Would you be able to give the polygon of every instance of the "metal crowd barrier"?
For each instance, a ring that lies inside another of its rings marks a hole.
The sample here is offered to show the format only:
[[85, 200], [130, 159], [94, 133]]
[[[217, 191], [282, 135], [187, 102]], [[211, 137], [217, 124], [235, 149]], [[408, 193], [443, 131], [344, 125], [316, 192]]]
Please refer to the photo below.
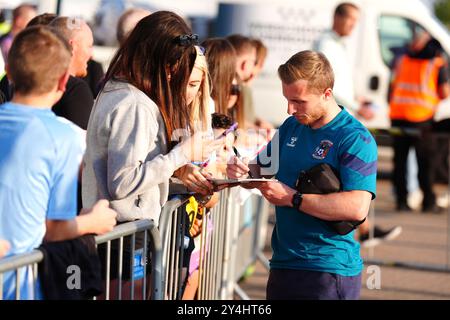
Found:
[[21, 288], [20, 284], [22, 278], [27, 277], [28, 279], [28, 273], [31, 272], [32, 279], [31, 290], [31, 295], [26, 297], [25, 299], [32, 299], [36, 296], [37, 286], [38, 265], [43, 259], [43, 253], [38, 250], [33, 250], [33, 251], [1, 259], [0, 260], [0, 300], [4, 300], [3, 299], [4, 274], [11, 272], [15, 273], [15, 300], [21, 300]]
[[[140, 233], [144, 233], [143, 255], [141, 259], [143, 270], [142, 300], [149, 298], [153, 300], [163, 300], [162, 289], [162, 275], [161, 271], [162, 259], [162, 249], [160, 235], [153, 220], [144, 219], [125, 223], [117, 226], [109, 233], [95, 237], [96, 245], [106, 244], [106, 257], [104, 262], [106, 267], [105, 296], [106, 301], [110, 299], [111, 269], [111, 247], [112, 241], [117, 241], [118, 246], [117, 275], [118, 282], [116, 299], [121, 300], [123, 294], [122, 290], [123, 284], [123, 261], [124, 237], [131, 237], [130, 247], [131, 257], [135, 257], [136, 243], [136, 234]], [[151, 282], [150, 297], [147, 296], [147, 257], [146, 259], [148, 237], [150, 237], [151, 277]], [[134, 300], [135, 292], [135, 258], [130, 258], [130, 300]]]
[[[106, 257], [105, 261], [106, 275], [104, 299], [110, 300], [110, 282], [111, 276], [110, 272], [111, 260], [111, 245], [112, 241], [118, 241], [118, 264], [117, 279], [119, 279], [117, 289], [117, 299], [122, 299], [122, 283], [123, 257], [123, 242], [125, 237], [131, 237], [130, 248], [131, 256], [134, 257], [136, 234], [144, 232], [144, 252], [147, 252], [147, 239], [150, 238], [151, 268], [151, 289], [147, 290], [146, 264], [143, 260], [144, 276], [142, 290], [142, 298], [146, 299], [149, 292], [151, 299], [160, 300], [163, 298], [162, 291], [162, 259], [161, 242], [159, 232], [152, 220], [138, 220], [137, 221], [129, 222], [116, 226], [113, 231], [103, 235], [94, 237], [97, 245], [106, 244]], [[39, 250], [34, 250], [31, 252], [0, 259], [0, 301], [3, 297], [3, 282], [4, 274], [8, 272], [15, 272], [15, 299], [19, 300], [21, 296], [21, 290], [20, 283], [26, 273], [22, 271], [26, 268], [31, 272], [32, 280], [32, 295], [26, 299], [34, 299], [36, 291], [37, 279], [38, 272], [37, 271], [38, 264], [43, 260], [43, 253]], [[134, 300], [134, 272], [133, 263], [134, 259], [130, 259], [130, 279], [131, 283], [130, 294], [130, 299]]]
[[[236, 218], [236, 214], [232, 209], [232, 200], [230, 197], [230, 189], [226, 189], [220, 192], [219, 202], [209, 212], [210, 219], [204, 219], [206, 223], [202, 229], [201, 238], [199, 277], [199, 283], [198, 300], [219, 300], [232, 299], [227, 292], [227, 282], [231, 279], [230, 275], [233, 268], [232, 235], [232, 227]], [[213, 229], [210, 235], [208, 233], [208, 223], [213, 223]]]
[[[252, 195], [242, 207], [232, 195], [230, 188], [220, 192], [220, 200], [203, 219], [203, 225], [200, 240], [199, 280], [197, 296], [198, 300], [222, 300], [233, 299], [235, 293], [243, 299], [248, 299], [247, 295], [241, 290], [237, 283], [251, 265], [261, 256], [265, 241], [268, 212], [268, 206], [263, 197]], [[142, 290], [139, 295], [144, 299], [149, 298], [157, 300], [166, 299], [173, 300], [182, 298], [185, 280], [189, 271], [189, 264], [183, 263], [187, 238], [186, 234], [188, 219], [185, 206], [189, 197], [181, 196], [167, 202], [163, 208], [160, 218], [159, 231], [152, 220], [139, 220], [118, 225], [112, 232], [95, 237], [96, 244], [105, 246], [104, 250], [105, 288], [102, 299], [122, 299], [126, 293], [123, 282], [124, 240], [130, 238], [129, 249], [132, 258], [136, 250], [136, 236], [140, 233], [144, 233], [143, 253], [150, 249], [151, 281], [151, 289], [147, 288], [147, 265], [143, 254], [141, 264], [143, 271]], [[0, 260], [0, 299], [3, 295], [3, 272], [17, 272], [16, 283], [20, 283], [21, 276], [18, 269], [25, 268], [32, 269], [34, 287], [37, 282], [37, 265], [44, 257], [38, 249], [32, 252]], [[129, 299], [135, 299], [135, 259], [130, 259], [130, 270]], [[113, 289], [111, 265], [116, 262], [116, 278]], [[16, 298], [20, 299], [20, 287], [16, 288]], [[208, 232], [208, 223], [213, 223], [213, 230]], [[150, 248], [147, 248], [147, 239], [150, 239]], [[113, 243], [117, 255], [113, 254]]]
[[183, 294], [183, 278], [187, 276], [188, 270], [183, 273], [183, 266], [185, 235], [184, 231], [187, 223], [187, 218], [183, 206], [187, 201], [187, 197], [179, 196], [167, 202], [162, 209], [159, 226], [162, 242], [162, 285], [164, 300], [180, 300]]
[[269, 262], [263, 253], [267, 231], [269, 212], [269, 204], [262, 196], [258, 195], [252, 194], [240, 209], [239, 229], [238, 231], [237, 250], [240, 254], [236, 256], [235, 271], [234, 288], [235, 292], [241, 299], [245, 300], [249, 299], [248, 295], [242, 290], [238, 284], [242, 276], [245, 276], [248, 270], [252, 272], [252, 268], [258, 259], [268, 271], [269, 271]]
[[[241, 206], [232, 195], [232, 190], [226, 189], [220, 192], [219, 201], [203, 219], [202, 230], [200, 234], [200, 248], [199, 275], [197, 299], [202, 300], [226, 300], [233, 299], [235, 293], [243, 299], [248, 299], [247, 295], [242, 291], [237, 283], [245, 273], [248, 267], [255, 263], [259, 257], [263, 257], [262, 252], [264, 248], [268, 213], [268, 206], [262, 197], [253, 195], [247, 201], [245, 205]], [[159, 224], [162, 237], [164, 278], [163, 284], [165, 299], [177, 300], [182, 298], [185, 280], [189, 271], [189, 266], [183, 266], [183, 260], [186, 244], [185, 229], [188, 222], [185, 206], [187, 197], [179, 197], [168, 202], [164, 207], [161, 215]], [[209, 233], [208, 228], [209, 223], [213, 223], [213, 229]], [[251, 218], [246, 219], [247, 223], [243, 225], [243, 221], [249, 213]], [[268, 263], [264, 256], [263, 262]]]
[[[450, 203], [447, 208], [446, 219], [447, 220], [446, 227], [445, 264], [426, 264], [417, 262], [393, 261], [389, 261], [382, 259], [375, 259], [375, 248], [369, 248], [369, 258], [364, 260], [367, 264], [384, 265], [425, 271], [450, 272]], [[394, 136], [411, 136], [418, 137], [420, 134], [420, 130], [413, 128], [407, 128], [393, 127], [389, 129], [370, 129], [370, 132], [377, 137], [386, 137], [390, 138]], [[449, 169], [448, 179], [447, 196], [450, 197], [450, 132], [433, 132], [432, 135], [436, 138], [442, 138], [447, 139], [449, 146], [448, 162], [449, 164], [448, 171]], [[369, 216], [371, 223], [369, 234], [369, 239], [373, 237], [376, 214], [376, 199], [375, 202], [371, 207], [369, 214]]]

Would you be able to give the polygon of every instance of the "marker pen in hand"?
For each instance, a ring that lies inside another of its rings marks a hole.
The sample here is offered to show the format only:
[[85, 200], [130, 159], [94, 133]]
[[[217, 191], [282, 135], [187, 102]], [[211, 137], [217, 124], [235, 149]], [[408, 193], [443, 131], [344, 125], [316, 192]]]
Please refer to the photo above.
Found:
[[[226, 130], [220, 135], [217, 138], [216, 136], [216, 140], [226, 137], [228, 134], [236, 130], [238, 126], [238, 124], [239, 123], [235, 122]], [[200, 171], [207, 166], [208, 166], [209, 162], [210, 162], [210, 158], [209, 157], [206, 161], [200, 164]]]
[[208, 159], [200, 165], [200, 171], [208, 165], [210, 161], [210, 159]]
[[[226, 137], [227, 134], [237, 129], [237, 123], [234, 123], [232, 126], [217, 137], [215, 139], [217, 140]], [[208, 166], [209, 162], [210, 162], [210, 158], [209, 157], [206, 161], [202, 162], [195, 162], [194, 164], [199, 166], [201, 170], [207, 166]]]
[[227, 129], [215, 139], [220, 139], [227, 136], [230, 133], [236, 130], [238, 126], [238, 123], [236, 122], [234, 123]]
[[[241, 156], [235, 146], [232, 147], [235, 154], [240, 160], [241, 158]], [[249, 171], [248, 174], [250, 178], [254, 178], [253, 177], [251, 173], [251, 171]]]

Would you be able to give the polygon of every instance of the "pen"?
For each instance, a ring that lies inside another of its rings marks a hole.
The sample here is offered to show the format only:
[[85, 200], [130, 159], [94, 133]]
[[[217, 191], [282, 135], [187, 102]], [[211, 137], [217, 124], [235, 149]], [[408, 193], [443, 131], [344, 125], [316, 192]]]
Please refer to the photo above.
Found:
[[209, 164], [210, 160], [211, 159], [208, 159], [200, 165], [201, 170], [207, 166]]
[[238, 126], [238, 123], [236, 122], [234, 123], [226, 130], [219, 136], [215, 139], [221, 139], [219, 138], [225, 137], [230, 133], [236, 130]]
[[[232, 147], [235, 154], [238, 158], [241, 158], [241, 156], [235, 146]], [[248, 174], [250, 178], [254, 178], [253, 177], [251, 173], [251, 171], [249, 171]]]
[[[219, 136], [215, 139], [220, 139], [227, 136], [228, 134], [228, 133], [232, 132], [236, 130], [238, 126], [238, 124], [239, 123], [235, 122], [226, 130]], [[208, 166], [209, 162], [210, 162], [210, 158], [209, 157], [206, 161], [202, 162], [198, 163], [200, 162], [195, 163], [195, 164], [200, 166], [200, 170], [201, 170], [207, 166]]]

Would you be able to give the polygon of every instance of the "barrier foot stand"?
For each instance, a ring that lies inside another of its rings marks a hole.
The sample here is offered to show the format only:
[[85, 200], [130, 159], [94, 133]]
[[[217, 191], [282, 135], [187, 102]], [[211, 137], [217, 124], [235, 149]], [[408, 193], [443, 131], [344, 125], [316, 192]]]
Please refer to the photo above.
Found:
[[236, 282], [234, 286], [234, 291], [238, 296], [241, 300], [250, 300], [250, 298], [242, 289]]

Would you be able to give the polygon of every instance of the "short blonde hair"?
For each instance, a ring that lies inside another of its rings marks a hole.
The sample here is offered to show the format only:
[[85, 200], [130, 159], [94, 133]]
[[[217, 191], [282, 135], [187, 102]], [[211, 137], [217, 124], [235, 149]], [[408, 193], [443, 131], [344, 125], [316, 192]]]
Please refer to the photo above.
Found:
[[18, 34], [15, 38], [8, 56], [8, 76], [14, 84], [14, 90], [23, 94], [42, 94], [50, 92], [57, 86], [59, 80], [68, 70], [71, 57], [71, 53], [70, 48], [67, 42], [50, 28], [43, 26], [36, 26], [27, 28]]
[[306, 50], [297, 53], [290, 58], [286, 63], [279, 66], [278, 70], [278, 74], [282, 82], [287, 84], [291, 84], [299, 80], [304, 80], [308, 81], [308, 88], [309, 92], [320, 93], [324, 92], [328, 88], [333, 88], [334, 84], [334, 74], [331, 65], [323, 53], [307, 50]]

